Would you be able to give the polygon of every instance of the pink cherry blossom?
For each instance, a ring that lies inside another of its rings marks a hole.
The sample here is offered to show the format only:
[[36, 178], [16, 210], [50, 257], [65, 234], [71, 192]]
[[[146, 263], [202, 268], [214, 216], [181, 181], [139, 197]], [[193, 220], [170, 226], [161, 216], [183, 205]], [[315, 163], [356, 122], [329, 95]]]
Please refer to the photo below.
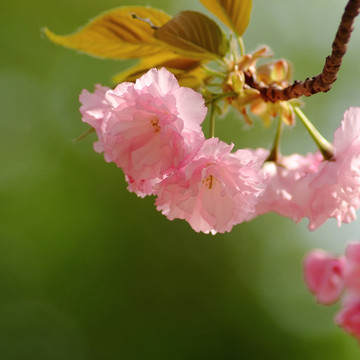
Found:
[[250, 219], [253, 215], [257, 201], [264, 188], [264, 183], [259, 171], [263, 160], [256, 156], [250, 150], [241, 150], [231, 153], [233, 146], [225, 143], [216, 138], [207, 139], [195, 158], [188, 165], [161, 182], [157, 191], [156, 205], [159, 210], [171, 220], [178, 218], [187, 220], [196, 232], [213, 233], [230, 231], [234, 225]]
[[339, 258], [333, 256], [325, 251], [317, 249], [310, 252], [304, 260], [304, 277], [309, 289], [315, 296], [317, 301], [322, 304], [327, 305], [331, 304], [337, 301], [342, 293], [344, 288], [344, 279], [343, 277], [345, 262], [343, 257]]
[[104, 151], [103, 139], [103, 135], [104, 131], [101, 127], [110, 113], [111, 107], [107, 100], [105, 98], [105, 93], [111, 89], [96, 84], [94, 94], [90, 93], [84, 89], [80, 95], [79, 101], [83, 104], [80, 108], [80, 111], [83, 116], [82, 120], [90, 125], [94, 128], [96, 132], [98, 137], [98, 141], [94, 143], [94, 147], [95, 151], [100, 152]]
[[304, 274], [305, 280], [310, 290], [316, 297], [318, 302], [325, 305], [331, 304], [338, 300], [342, 292], [345, 292], [342, 302], [341, 309], [335, 318], [336, 323], [340, 326], [347, 332], [351, 334], [360, 341], [360, 242], [347, 244], [345, 256], [336, 257], [322, 250], [314, 250], [308, 254], [304, 261]]
[[335, 131], [333, 144], [334, 148], [334, 159], [330, 161], [324, 161], [319, 168], [318, 174], [314, 176], [309, 186], [313, 191], [313, 196], [311, 200], [311, 208], [309, 214], [310, 223], [309, 227], [312, 231], [331, 217], [336, 218], [339, 226], [343, 223], [348, 223], [356, 219], [356, 215], [355, 210], [360, 207], [360, 108], [350, 108], [345, 113], [340, 127]]
[[333, 144], [334, 150], [334, 160], [324, 161], [320, 153], [308, 154], [304, 157], [297, 154], [281, 158], [276, 162], [265, 162], [262, 172], [270, 180], [267, 187], [257, 206], [257, 215], [272, 211], [291, 218], [296, 222], [305, 217], [309, 217], [309, 229], [314, 230], [321, 225], [329, 218], [333, 217], [337, 219], [339, 225], [350, 222], [356, 218], [356, 211], [360, 206], [360, 108], [350, 108], [345, 114], [341, 126], [335, 131]]
[[[258, 215], [270, 212], [275, 212], [283, 216], [291, 218], [296, 222], [307, 216], [312, 193], [309, 188], [309, 184], [312, 174], [316, 173], [323, 159], [319, 151], [314, 154], [310, 153], [304, 157], [298, 154], [282, 157], [276, 162], [265, 162], [261, 170], [264, 176], [269, 180], [265, 191], [256, 206], [256, 214]], [[258, 149], [255, 154], [264, 154], [262, 158], [266, 159], [268, 152], [262, 149]]]
[[360, 242], [355, 243], [349, 243], [347, 246], [345, 255], [346, 257], [346, 263], [344, 275], [347, 289], [353, 293], [357, 293], [360, 297]]
[[335, 320], [338, 325], [342, 327], [345, 331], [351, 334], [359, 340], [360, 340], [360, 296], [358, 295], [349, 294], [343, 299], [342, 307], [340, 311], [336, 316]]
[[136, 192], [140, 197], [154, 193], [154, 186], [161, 180], [189, 162], [194, 157], [201, 147], [204, 141], [204, 137], [201, 126], [207, 111], [202, 96], [190, 88], [180, 87], [174, 75], [163, 68], [159, 70], [151, 69], [134, 83], [121, 83], [114, 90], [98, 91], [91, 97], [85, 90], [81, 96], [83, 121], [87, 122], [97, 130], [100, 145], [95, 148], [99, 152], [104, 151], [105, 161], [114, 162], [123, 169], [129, 184], [129, 190]]
[[344, 279], [347, 292], [342, 303], [342, 307], [335, 320], [345, 331], [351, 334], [360, 340], [360, 242], [356, 242], [347, 244], [345, 258]]

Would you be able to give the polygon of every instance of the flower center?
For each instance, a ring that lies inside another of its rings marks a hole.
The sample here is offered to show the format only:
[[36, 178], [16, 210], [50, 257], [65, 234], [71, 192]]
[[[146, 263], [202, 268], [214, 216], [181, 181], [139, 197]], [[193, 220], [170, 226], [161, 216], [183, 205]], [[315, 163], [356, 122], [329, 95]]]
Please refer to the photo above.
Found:
[[150, 123], [152, 126], [155, 133], [158, 133], [161, 129], [161, 127], [159, 125], [159, 120], [156, 116], [152, 118], [151, 117]]
[[202, 180], [202, 182], [208, 189], [212, 189], [215, 185], [215, 183], [217, 180], [214, 176], [210, 175], [208, 176]]

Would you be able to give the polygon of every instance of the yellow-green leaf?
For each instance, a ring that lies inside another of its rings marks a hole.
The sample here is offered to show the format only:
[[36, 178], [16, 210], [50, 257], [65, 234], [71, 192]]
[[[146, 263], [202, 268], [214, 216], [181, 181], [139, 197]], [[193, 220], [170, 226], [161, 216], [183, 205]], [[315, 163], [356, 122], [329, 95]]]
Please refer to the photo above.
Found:
[[[55, 43], [70, 48], [84, 52], [88, 54], [104, 58], [118, 59], [131, 58], [138, 58], [155, 54], [164, 51], [168, 51], [166, 47], [154, 38], [154, 30], [150, 23], [159, 28], [172, 18], [164, 12], [150, 7], [134, 6], [127, 6], [114, 9], [104, 13], [94, 19], [74, 34], [63, 36], [55, 34], [47, 28], [44, 29], [46, 36]], [[134, 14], [138, 18], [134, 18]]]
[[174, 53], [169, 52], [167, 53], [162, 53], [142, 58], [139, 62], [132, 67], [118, 74], [113, 77], [113, 82], [118, 83], [126, 81], [134, 81], [149, 70], [149, 69], [153, 68], [170, 67], [180, 69], [185, 69], [190, 67], [195, 66], [201, 62], [198, 60], [184, 58], [179, 55]]
[[228, 43], [226, 38], [220, 27], [212, 20], [206, 16], [198, 12], [192, 11], [182, 11], [161, 27], [155, 31], [155, 37], [166, 44], [177, 53], [191, 58], [209, 60], [224, 57], [228, 50]]
[[182, 73], [175, 74], [179, 82], [180, 86], [189, 87], [194, 89], [198, 89], [212, 79], [212, 77], [203, 67], [199, 66], [190, 70], [180, 72]]
[[116, 84], [126, 81], [134, 82], [138, 78], [148, 71], [151, 68], [158, 68], [165, 67], [176, 76], [181, 86], [185, 86], [193, 88], [197, 88], [200, 86], [210, 78], [208, 73], [201, 67], [201, 61], [193, 59], [189, 59], [173, 53], [163, 53], [143, 58], [134, 66], [114, 76], [111, 80]]
[[211, 12], [216, 16], [227, 26], [239, 36], [242, 36], [246, 29], [249, 23], [252, 9], [252, 0], [200, 0], [201, 3]]

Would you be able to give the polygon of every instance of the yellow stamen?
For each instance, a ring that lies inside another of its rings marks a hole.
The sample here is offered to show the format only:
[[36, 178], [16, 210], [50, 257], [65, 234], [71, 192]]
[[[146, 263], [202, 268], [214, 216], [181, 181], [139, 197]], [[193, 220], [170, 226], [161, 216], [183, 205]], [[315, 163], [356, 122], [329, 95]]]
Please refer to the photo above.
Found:
[[159, 125], [159, 121], [157, 117], [155, 117], [151, 119], [150, 122], [154, 129], [154, 133], [155, 131], [156, 133], [160, 131], [161, 129], [161, 127]]
[[212, 189], [215, 181], [217, 179], [215, 178], [211, 175], [207, 176], [202, 182], [208, 189]]

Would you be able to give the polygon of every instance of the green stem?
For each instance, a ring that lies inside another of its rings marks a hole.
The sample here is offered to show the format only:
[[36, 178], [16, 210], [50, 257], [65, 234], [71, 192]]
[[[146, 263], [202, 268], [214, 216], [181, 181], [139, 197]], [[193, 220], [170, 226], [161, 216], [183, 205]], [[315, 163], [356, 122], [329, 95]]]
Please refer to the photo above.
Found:
[[224, 79], [226, 78], [226, 74], [221, 73], [211, 69], [205, 66], [203, 66], [203, 68], [208, 74], [218, 78]]
[[271, 161], [275, 162], [279, 159], [280, 153], [280, 141], [282, 133], [283, 125], [283, 121], [279, 117], [278, 125], [272, 149], [266, 161]]
[[215, 103], [216, 102], [212, 101], [210, 107], [210, 119], [209, 134], [210, 138], [216, 137], [215, 136]]
[[74, 140], [75, 143], [79, 142], [89, 135], [90, 134], [96, 131], [95, 130], [95, 129], [91, 127], [92, 128], [90, 128], [86, 131], [80, 135], [75, 139]]
[[215, 61], [220, 67], [226, 69], [227, 67], [227, 65], [224, 59], [222, 58], [217, 58]]
[[245, 54], [245, 48], [244, 43], [242, 37], [238, 36], [237, 37], [240, 50], [241, 57], [242, 56], [246, 55]]
[[234, 92], [227, 92], [219, 94], [218, 94], [212, 97], [208, 100], [205, 101], [205, 105], [208, 105], [214, 102], [216, 102], [222, 99], [223, 98], [236, 96], [238, 95]]
[[293, 108], [295, 113], [300, 119], [303, 124], [312, 138], [322, 154], [325, 160], [331, 160], [334, 156], [334, 150], [332, 144], [327, 141], [319, 132], [311, 122], [301, 110], [301, 109], [297, 106]]

